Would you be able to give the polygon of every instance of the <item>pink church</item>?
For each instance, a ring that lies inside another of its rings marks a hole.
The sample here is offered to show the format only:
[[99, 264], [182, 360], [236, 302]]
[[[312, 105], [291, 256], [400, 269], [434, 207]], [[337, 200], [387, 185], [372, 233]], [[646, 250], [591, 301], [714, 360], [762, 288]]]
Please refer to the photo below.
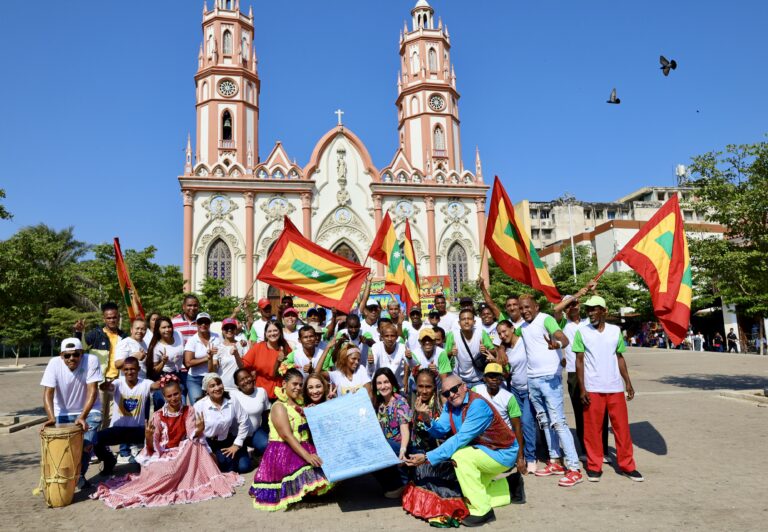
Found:
[[[343, 112], [337, 111], [337, 124], [319, 139], [305, 164], [299, 165], [278, 140], [265, 158], [259, 155], [259, 98], [261, 83], [254, 46], [254, 20], [252, 8], [247, 15], [240, 11], [239, 0], [216, 0], [213, 9], [203, 9], [203, 33], [195, 76], [197, 127], [194, 146], [188, 137], [183, 175], [179, 176], [184, 208], [183, 274], [188, 289], [196, 290], [208, 275], [226, 280], [230, 295], [244, 296], [281, 231], [283, 215], [288, 215], [305, 236], [333, 251], [358, 262], [364, 260], [385, 212], [389, 213], [401, 237], [405, 219], [410, 219], [420, 275], [448, 275], [455, 290], [487, 269], [487, 262], [481, 263], [481, 239], [484, 231], [486, 192], [478, 151], [473, 172], [465, 168], [462, 160], [457, 81], [451, 58], [451, 35], [426, 0], [419, 0], [411, 11], [411, 24], [401, 30], [399, 42], [401, 65], [397, 78], [398, 150], [383, 168], [375, 166], [363, 141], [343, 124]], [[259, 282], [252, 293], [256, 298], [270, 296], [269, 287]], [[383, 267], [377, 266], [376, 273], [383, 278]]]

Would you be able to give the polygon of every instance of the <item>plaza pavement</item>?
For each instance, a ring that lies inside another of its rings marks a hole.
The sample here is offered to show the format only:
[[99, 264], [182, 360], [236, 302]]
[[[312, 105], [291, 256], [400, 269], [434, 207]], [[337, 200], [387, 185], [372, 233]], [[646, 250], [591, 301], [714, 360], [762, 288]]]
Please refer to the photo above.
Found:
[[[629, 408], [636, 462], [647, 481], [636, 484], [606, 468], [601, 483], [584, 483], [568, 489], [557, 487], [557, 478], [526, 477], [527, 504], [496, 509], [497, 521], [484, 530], [765, 530], [768, 526], [768, 498], [765, 453], [768, 442], [768, 408], [749, 402], [719, 397], [718, 389], [753, 389], [768, 386], [768, 356], [685, 352], [631, 348], [626, 356], [637, 395]], [[42, 497], [31, 495], [39, 480], [39, 429], [35, 427], [0, 436], [0, 530], [156, 530], [162, 527], [169, 530], [197, 529], [218, 530], [428, 530], [428, 525], [405, 514], [397, 504], [382, 498], [371, 476], [347, 481], [323, 500], [271, 515], [253, 510], [247, 492], [250, 475], [234, 497], [191, 505], [150, 509], [114, 510], [77, 494], [75, 503], [63, 509], [47, 509]], [[40, 411], [42, 392], [39, 384], [46, 359], [26, 359], [28, 366], [19, 371], [0, 371], [0, 410], [22, 414]], [[89, 476], [97, 474], [99, 465], [91, 467]], [[0, 361], [0, 366], [12, 364], [8, 359]]]

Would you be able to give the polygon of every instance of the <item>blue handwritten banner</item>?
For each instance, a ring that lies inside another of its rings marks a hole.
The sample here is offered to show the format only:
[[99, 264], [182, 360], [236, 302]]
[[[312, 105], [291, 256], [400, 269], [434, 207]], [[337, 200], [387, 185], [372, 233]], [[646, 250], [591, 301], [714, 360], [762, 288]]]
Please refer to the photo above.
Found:
[[322, 468], [327, 478], [334, 482], [358, 476], [401, 463], [385, 439], [368, 395], [364, 389], [356, 393], [351, 393], [304, 410], [318, 455], [323, 461]]

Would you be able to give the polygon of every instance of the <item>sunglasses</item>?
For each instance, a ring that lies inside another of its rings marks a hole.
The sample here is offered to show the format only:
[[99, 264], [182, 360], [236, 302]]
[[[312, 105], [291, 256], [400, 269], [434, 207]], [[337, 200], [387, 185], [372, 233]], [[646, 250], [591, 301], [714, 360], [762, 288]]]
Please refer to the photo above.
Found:
[[75, 353], [77, 352], [73, 353], [68, 353], [62, 354], [63, 358], [67, 360], [73, 357], [77, 357], [78, 358], [81, 356], [80, 353]]
[[451, 396], [457, 393], [462, 385], [462, 383], [456, 385], [449, 389], [442, 391], [441, 394], [444, 398], [448, 399]]

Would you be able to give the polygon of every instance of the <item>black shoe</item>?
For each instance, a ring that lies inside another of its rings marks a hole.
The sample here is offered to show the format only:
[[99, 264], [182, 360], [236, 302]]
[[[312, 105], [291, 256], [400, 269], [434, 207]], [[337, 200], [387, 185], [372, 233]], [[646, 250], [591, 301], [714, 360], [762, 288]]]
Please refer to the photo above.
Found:
[[601, 481], [602, 471], [595, 471], [587, 469], [586, 470], [587, 480], [590, 482], [597, 482]]
[[110, 476], [113, 472], [115, 466], [117, 462], [117, 458], [113, 454], [109, 453], [105, 457], [102, 463], [102, 468], [100, 474], [103, 476]]
[[632, 480], [636, 482], [640, 482], [644, 481], [644, 478], [639, 471], [635, 470], [628, 472], [622, 471], [622, 475], [626, 476]]
[[509, 486], [510, 498], [510, 504], [525, 504], [526, 500], [523, 475], [520, 472], [516, 472], [506, 477], [507, 482]]
[[486, 523], [492, 522], [496, 520], [495, 515], [492, 508], [489, 512], [481, 516], [477, 516], [471, 515], [464, 519], [461, 524], [467, 527], [476, 527], [481, 526]]

